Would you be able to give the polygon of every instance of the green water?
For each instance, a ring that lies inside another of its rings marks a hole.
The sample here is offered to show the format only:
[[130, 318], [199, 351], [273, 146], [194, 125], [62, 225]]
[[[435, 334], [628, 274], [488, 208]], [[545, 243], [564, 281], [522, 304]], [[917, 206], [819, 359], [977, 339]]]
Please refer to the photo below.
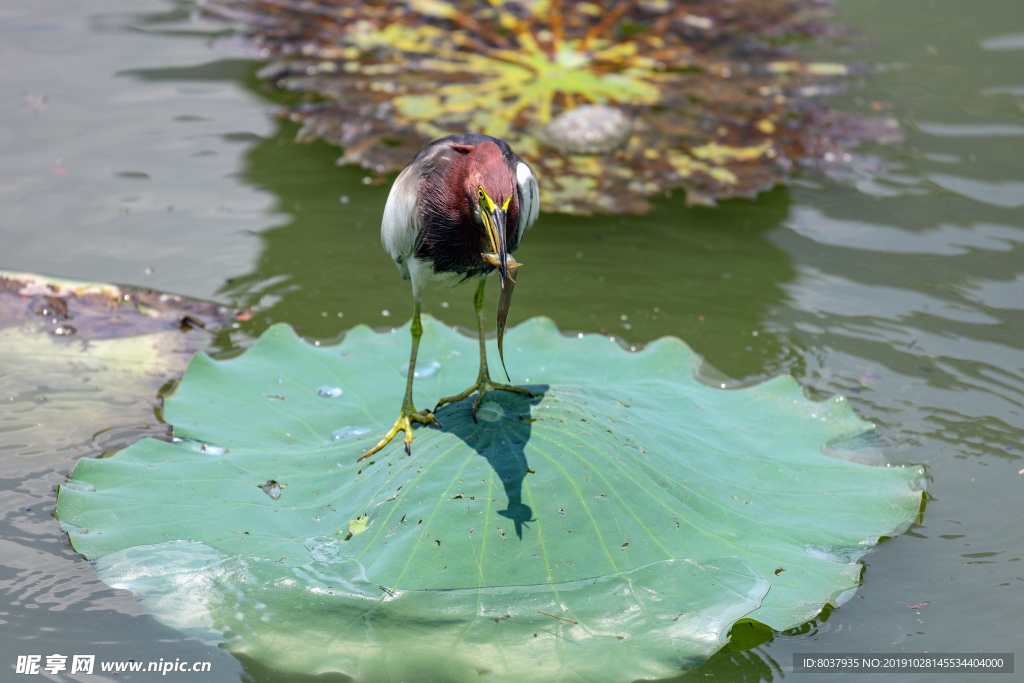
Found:
[[[713, 209], [687, 209], [681, 195], [660, 199], [648, 216], [581, 218], [544, 214], [516, 256], [523, 264], [509, 323], [547, 314], [564, 330], [602, 331], [636, 345], [667, 334], [679, 336], [707, 359], [706, 375], [745, 382], [790, 372], [816, 397], [845, 393], [860, 415], [877, 423], [888, 459], [927, 465], [932, 499], [918, 525], [867, 554], [863, 586], [853, 600], [824, 619], [743, 652], [724, 651], [690, 677], [720, 680], [843, 680], [840, 676], [792, 674], [794, 652], [1024, 652], [1024, 526], [1018, 522], [1024, 500], [1024, 201], [1024, 13], [1019, 1], [846, 1], [837, 20], [861, 37], [842, 54], [814, 47], [823, 58], [873, 62], [877, 71], [834, 101], [843, 108], [870, 114], [876, 101], [907, 130], [905, 144], [866, 150], [881, 158], [878, 172], [853, 163], [846, 183], [809, 175], [751, 201], [734, 201]], [[332, 339], [354, 324], [395, 327], [411, 314], [411, 293], [379, 245], [379, 226], [387, 185], [365, 185], [361, 169], [336, 167], [337, 150], [323, 144], [294, 145], [294, 127], [273, 120], [243, 50], [219, 25], [196, 16], [192, 3], [115, 0], [88, 3], [0, 1], [0, 54], [6, 65], [0, 118], [0, 268], [131, 284], [257, 308], [254, 319], [217, 339], [222, 351], [243, 345], [273, 321], [288, 321], [308, 337]], [[126, 592], [106, 588], [71, 549], [53, 518], [54, 491], [76, 460], [122, 445], [157, 424], [150, 405], [124, 407], [125, 418], [68, 435], [45, 428], [38, 390], [0, 393], [0, 495], [0, 667], [12, 666], [18, 654], [93, 653], [109, 658], [211, 660], [214, 680], [284, 680], [256, 664], [179, 635], [143, 614]], [[473, 326], [470, 289], [428, 289], [424, 310], [452, 325]], [[897, 680], [935, 680], [927, 674], [907, 674]], [[858, 680], [894, 680], [888, 675], [862, 675]]]

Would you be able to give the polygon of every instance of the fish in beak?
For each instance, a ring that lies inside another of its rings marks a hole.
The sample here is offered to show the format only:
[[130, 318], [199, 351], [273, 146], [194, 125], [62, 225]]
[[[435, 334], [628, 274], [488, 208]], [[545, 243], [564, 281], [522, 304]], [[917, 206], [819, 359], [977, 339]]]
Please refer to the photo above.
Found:
[[479, 191], [481, 215], [491, 243], [492, 252], [480, 254], [484, 260], [497, 268], [501, 285], [497, 310], [497, 335], [499, 355], [506, 377], [510, 381], [503, 357], [503, 336], [506, 324], [517, 272], [521, 265], [506, 249], [506, 232], [507, 210], [511, 201], [511, 194], [501, 206], [496, 205], [481, 187]]
[[507, 381], [511, 381], [504, 363], [503, 354], [503, 337], [511, 301], [512, 294], [515, 283], [515, 278], [519, 265], [509, 255], [509, 258], [514, 265], [510, 264], [506, 265], [506, 272], [508, 277], [508, 281], [502, 288], [499, 293], [497, 309], [497, 342], [500, 360], [506, 375]]

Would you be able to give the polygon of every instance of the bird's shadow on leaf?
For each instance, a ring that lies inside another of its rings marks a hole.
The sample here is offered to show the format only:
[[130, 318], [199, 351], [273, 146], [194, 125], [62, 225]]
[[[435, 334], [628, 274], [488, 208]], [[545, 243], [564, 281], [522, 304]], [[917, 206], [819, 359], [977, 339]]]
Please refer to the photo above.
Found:
[[498, 511], [498, 514], [511, 520], [514, 524], [517, 537], [521, 539], [523, 526], [534, 521], [532, 508], [522, 502], [522, 484], [530, 469], [525, 452], [525, 447], [531, 437], [534, 407], [540, 403], [549, 389], [549, 385], [527, 385], [533, 396], [499, 390], [487, 392], [477, 412], [477, 422], [473, 420], [471, 408], [475, 395], [446, 407], [439, 414], [445, 432], [454, 434], [488, 461], [502, 482], [507, 502], [506, 509]]

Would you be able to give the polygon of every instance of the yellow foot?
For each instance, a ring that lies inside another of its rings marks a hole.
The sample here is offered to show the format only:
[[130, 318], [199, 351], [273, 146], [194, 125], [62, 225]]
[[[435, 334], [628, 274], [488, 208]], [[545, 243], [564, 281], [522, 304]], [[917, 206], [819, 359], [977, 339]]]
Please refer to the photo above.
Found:
[[386, 445], [401, 431], [406, 432], [404, 441], [406, 453], [411, 455], [412, 427], [412, 420], [424, 424], [435, 423], [440, 427], [441, 425], [431, 411], [417, 411], [410, 405], [401, 410], [399, 417], [384, 438], [357, 460], [357, 462], [369, 457], [380, 450]]
[[435, 414], [442, 405], [461, 401], [476, 392], [480, 392], [472, 405], [472, 414], [475, 423], [477, 410], [481, 403], [485, 393], [489, 391], [500, 390], [524, 394], [529, 397], [535, 397], [528, 389], [522, 387], [494, 382], [487, 376], [482, 379], [478, 379], [477, 383], [459, 394], [454, 396], [443, 398], [438, 402], [434, 410]]

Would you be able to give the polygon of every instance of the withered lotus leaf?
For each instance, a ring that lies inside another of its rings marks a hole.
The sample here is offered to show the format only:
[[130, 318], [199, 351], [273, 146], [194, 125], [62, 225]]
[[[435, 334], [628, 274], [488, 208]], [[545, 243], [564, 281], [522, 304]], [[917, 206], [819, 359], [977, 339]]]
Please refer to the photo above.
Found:
[[488, 2], [424, 0], [348, 2], [344, 0], [220, 0], [207, 6], [211, 13], [240, 22], [269, 65], [260, 74], [279, 88], [309, 95], [285, 111], [302, 126], [299, 139], [321, 138], [343, 146], [342, 162], [360, 164], [380, 175], [400, 169], [427, 141], [451, 133], [482, 132], [505, 138], [539, 173], [545, 210], [574, 213], [641, 212], [649, 208], [648, 198], [677, 188], [685, 191], [688, 203], [712, 205], [721, 198], [754, 195], [786, 180], [795, 166], [837, 172], [851, 160], [850, 148], [865, 140], [890, 141], [902, 135], [895, 121], [839, 111], [822, 102], [819, 96], [837, 91], [858, 68], [843, 64], [800, 61], [794, 46], [801, 39], [838, 36], [840, 32], [822, 20], [832, 6], [822, 0], [736, 0], [729, 2], [626, 0], [610, 6], [554, 0], [492, 0]]

